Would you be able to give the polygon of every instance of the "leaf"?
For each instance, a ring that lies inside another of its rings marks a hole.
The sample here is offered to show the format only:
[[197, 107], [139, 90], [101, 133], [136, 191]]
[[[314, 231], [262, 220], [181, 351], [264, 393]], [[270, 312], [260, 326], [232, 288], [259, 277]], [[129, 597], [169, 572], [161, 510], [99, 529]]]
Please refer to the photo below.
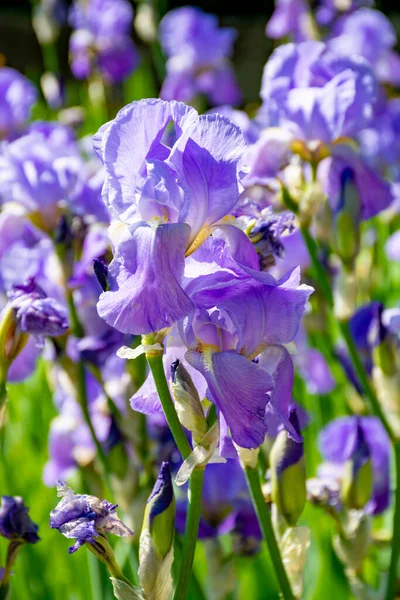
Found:
[[118, 579], [110, 577], [113, 586], [114, 596], [119, 600], [144, 600], [143, 597], [142, 591], [137, 588], [133, 588], [123, 581]]

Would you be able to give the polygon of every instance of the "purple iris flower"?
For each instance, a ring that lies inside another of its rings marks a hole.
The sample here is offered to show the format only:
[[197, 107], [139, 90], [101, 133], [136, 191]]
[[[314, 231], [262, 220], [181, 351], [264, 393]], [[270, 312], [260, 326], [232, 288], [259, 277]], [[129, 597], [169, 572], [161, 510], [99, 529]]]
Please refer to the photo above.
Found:
[[112, 504], [105, 500], [101, 501], [96, 497], [88, 495], [75, 495], [72, 489], [65, 483], [60, 481], [57, 486], [58, 495], [62, 499], [50, 515], [50, 527], [59, 531], [67, 538], [76, 540], [73, 546], [69, 548], [69, 554], [73, 553], [86, 543], [96, 545], [96, 538], [109, 532], [120, 537], [127, 537], [134, 534], [116, 515], [117, 504]]
[[[206, 469], [203, 489], [201, 518], [199, 529], [199, 539], [205, 539], [215, 537], [228, 533], [232, 533], [242, 538], [252, 538], [258, 541], [262, 539], [256, 515], [252, 506], [242, 468], [240, 466], [238, 459], [232, 459], [225, 463], [209, 464]], [[179, 533], [184, 533], [187, 505], [186, 500], [178, 500], [176, 514], [176, 526]], [[222, 480], [225, 485], [220, 485]]]
[[[158, 100], [144, 100], [130, 104], [121, 110], [114, 120], [101, 128], [93, 141], [106, 167], [106, 177], [103, 194], [112, 214], [128, 224], [111, 226], [111, 236], [114, 247], [114, 258], [109, 267], [109, 291], [102, 293], [98, 306], [99, 315], [108, 323], [125, 333], [144, 334], [171, 325], [193, 310], [194, 304], [182, 287], [186, 255], [193, 253], [226, 215], [231, 212], [237, 201], [242, 188], [239, 182], [240, 162], [245, 145], [240, 130], [226, 118], [216, 114], [199, 116], [195, 110], [183, 104]], [[171, 148], [164, 144], [167, 127], [173, 125], [175, 129], [175, 140]]]
[[28, 513], [29, 509], [25, 506], [21, 497], [2, 496], [2, 501], [0, 507], [0, 535], [10, 540], [15, 540], [31, 544], [37, 543], [40, 539], [37, 534], [38, 526], [31, 519]]
[[359, 133], [358, 138], [360, 145], [360, 153], [369, 165], [380, 173], [388, 173], [388, 168], [392, 180], [398, 180], [400, 173], [400, 100], [397, 98], [382, 100], [375, 112], [373, 122], [365, 129]]
[[98, 70], [108, 83], [116, 83], [125, 79], [137, 67], [139, 60], [137, 51], [130, 37], [130, 30], [132, 26], [133, 12], [131, 4], [126, 0], [91, 0], [87, 2], [80, 0], [76, 0], [70, 12], [70, 22], [74, 30], [70, 40], [70, 50], [71, 68], [75, 76], [79, 79], [87, 79]]
[[336, 465], [342, 465], [352, 458], [360, 448], [359, 439], [359, 429], [361, 429], [363, 442], [372, 462], [374, 480], [372, 496], [366, 507], [367, 511], [373, 514], [380, 514], [388, 507], [390, 500], [390, 484], [389, 465], [390, 443], [386, 433], [380, 421], [374, 417], [361, 417], [353, 416], [338, 418], [326, 426], [320, 435], [320, 450], [325, 459]]
[[65, 144], [66, 139], [64, 135], [65, 131], [61, 125], [62, 135], [55, 135], [54, 129], [40, 126], [18, 139], [6, 145], [0, 158], [0, 201], [5, 202], [15, 202], [19, 204], [29, 213], [39, 213], [44, 226], [53, 229], [57, 221], [61, 203], [65, 203], [77, 184], [82, 163], [77, 147], [70, 143]]
[[367, 59], [373, 66], [379, 80], [385, 83], [397, 86], [400, 84], [400, 55], [392, 49], [396, 44], [396, 32], [390, 21], [382, 12], [365, 7], [340, 18], [335, 24], [330, 38], [327, 43], [329, 48], [343, 55], [357, 54]]
[[237, 104], [241, 98], [241, 93], [235, 79], [233, 71], [228, 59], [232, 54], [236, 32], [230, 28], [219, 28], [217, 18], [213, 15], [205, 14], [198, 8], [187, 6], [170, 11], [163, 19], [160, 24], [160, 43], [167, 57], [167, 75], [161, 91], [161, 97], [168, 100], [177, 100], [189, 102], [198, 94], [204, 94], [212, 105], [229, 104]]
[[22, 127], [29, 118], [32, 107], [37, 99], [37, 92], [35, 86], [25, 77], [17, 71], [11, 68], [3, 67], [0, 70], [0, 139], [7, 138], [12, 138], [15, 134], [19, 133]]
[[316, 9], [316, 18], [319, 24], [324, 25], [328, 25], [336, 18], [341, 15], [353, 13], [362, 7], [370, 7], [374, 4], [374, 0], [347, 0], [346, 2], [342, 2], [335, 0], [320, 0]]
[[[181, 323], [181, 333], [189, 349], [186, 355], [187, 361], [202, 373], [208, 384], [208, 398], [215, 403], [220, 412], [221, 437], [223, 444], [229, 427], [233, 441], [244, 448], [255, 448], [263, 443], [268, 427], [266, 411], [268, 403], [295, 440], [299, 437], [288, 420], [293, 378], [293, 366], [291, 357], [284, 345], [290, 343], [296, 335], [306, 303], [313, 289], [299, 282], [300, 274], [299, 269], [295, 269], [278, 282], [270, 275], [242, 265], [232, 274], [216, 271], [203, 275], [186, 287], [199, 308]], [[240, 371], [240, 380], [234, 374]]]
[[367, 220], [389, 207], [394, 202], [394, 196], [391, 184], [381, 177], [378, 173], [365, 163], [361, 156], [349, 145], [343, 143], [332, 146], [332, 155], [321, 162], [319, 167], [318, 174], [333, 209], [338, 209], [341, 205], [341, 197], [344, 187], [344, 175], [346, 180], [350, 179], [355, 187], [359, 202], [360, 216], [361, 220]]
[[22, 332], [32, 334], [38, 336], [59, 336], [64, 334], [68, 329], [69, 325], [67, 312], [64, 306], [60, 305], [55, 299], [47, 297], [45, 293], [35, 282], [33, 278], [22, 285], [15, 285], [8, 293], [11, 305], [15, 311], [15, 315], [19, 326]]
[[367, 60], [357, 56], [344, 56], [330, 51], [323, 42], [307, 41], [296, 45], [292, 44], [282, 45], [273, 52], [264, 69], [261, 93], [264, 104], [264, 112], [270, 126], [275, 125], [286, 126], [297, 138], [308, 141], [320, 141], [329, 143], [343, 136], [353, 136], [368, 124], [373, 115], [373, 107], [376, 100], [377, 84], [373, 70]]
[[298, 42], [306, 41], [315, 37], [315, 33], [313, 29], [312, 19], [309, 6], [306, 0], [276, 0], [276, 4], [274, 12], [267, 24], [266, 29], [266, 35], [273, 39], [277, 39], [285, 37], [289, 35], [293, 38], [293, 41]]
[[[382, 311], [383, 307], [380, 302], [372, 302], [357, 310], [349, 322], [350, 331], [366, 370], [371, 373], [373, 364], [372, 357], [372, 349], [381, 342], [386, 334], [385, 328], [382, 322]], [[336, 353], [348, 378], [360, 394], [363, 394], [363, 389], [355, 372], [350, 358], [344, 347], [337, 347]]]

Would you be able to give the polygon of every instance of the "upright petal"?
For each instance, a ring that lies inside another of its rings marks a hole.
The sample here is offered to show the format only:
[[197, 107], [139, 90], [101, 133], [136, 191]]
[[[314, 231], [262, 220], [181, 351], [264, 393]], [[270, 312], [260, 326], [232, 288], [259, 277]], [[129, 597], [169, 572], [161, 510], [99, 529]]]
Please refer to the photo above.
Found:
[[245, 143], [240, 129], [225, 117], [217, 114], [202, 115], [190, 131], [190, 136], [181, 136], [173, 147], [169, 161], [178, 173], [178, 182], [187, 193], [187, 202], [182, 211], [180, 220], [189, 223], [192, 229], [190, 239], [191, 243], [203, 227], [207, 227], [215, 223], [229, 213], [237, 202], [241, 189], [238, 176], [239, 162], [245, 148]]

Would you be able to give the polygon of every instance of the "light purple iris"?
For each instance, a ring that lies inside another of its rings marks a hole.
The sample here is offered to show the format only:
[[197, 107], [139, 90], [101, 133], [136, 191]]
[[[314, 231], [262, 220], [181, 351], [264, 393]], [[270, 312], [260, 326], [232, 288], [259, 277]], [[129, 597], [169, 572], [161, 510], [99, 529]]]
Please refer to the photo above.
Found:
[[334, 211], [341, 206], [343, 200], [342, 195], [344, 190], [343, 181], [344, 174], [349, 174], [358, 196], [360, 216], [362, 220], [367, 220], [389, 207], [394, 200], [392, 186], [368, 165], [357, 152], [349, 145], [343, 143], [333, 146], [331, 157], [324, 159], [320, 164], [318, 175]]
[[37, 99], [37, 92], [35, 86], [25, 77], [17, 71], [11, 68], [3, 67], [0, 70], [0, 139], [7, 138], [12, 138], [15, 134], [19, 133], [22, 127], [29, 118], [32, 107]]
[[21, 205], [29, 213], [36, 212], [40, 213], [43, 223], [48, 227], [54, 228], [57, 218], [60, 202], [66, 202], [77, 184], [82, 163], [78, 150], [74, 143], [69, 137], [69, 129], [62, 126], [47, 124], [39, 124], [31, 131], [22, 137], [6, 145], [0, 158], [0, 201], [5, 202], [13, 201]]
[[105, 533], [110, 533], [122, 537], [127, 537], [134, 534], [116, 515], [117, 505], [109, 503], [105, 500], [101, 501], [96, 497], [88, 495], [75, 495], [72, 489], [65, 483], [60, 481], [57, 486], [58, 495], [62, 499], [50, 515], [50, 527], [58, 530], [67, 538], [76, 540], [73, 546], [69, 548], [69, 553], [73, 553], [86, 543], [96, 545], [96, 538]]
[[377, 84], [373, 69], [365, 59], [355, 56], [344, 56], [330, 51], [323, 42], [309, 41], [295, 45], [291, 44], [282, 45], [273, 52], [264, 69], [261, 93], [264, 104], [264, 112], [270, 126], [275, 125], [285, 126], [297, 137], [306, 141], [320, 141], [329, 143], [343, 136], [353, 136], [368, 124], [373, 115], [373, 107], [376, 100]]
[[130, 37], [130, 30], [132, 26], [133, 12], [131, 4], [126, 0], [90, 0], [86, 2], [82, 0], [76, 0], [70, 12], [70, 22], [75, 30], [70, 38], [70, 50], [71, 68], [75, 76], [79, 79], [86, 79], [98, 70], [106, 81], [114, 83], [124, 80], [137, 67], [139, 60], [137, 51]]
[[370, 7], [374, 4], [374, 0], [347, 0], [346, 2], [342, 2], [335, 0], [320, 0], [316, 9], [316, 18], [319, 24], [324, 25], [328, 25], [336, 18], [341, 15], [350, 14], [356, 11], [362, 7]]
[[[202, 373], [208, 384], [208, 397], [214, 402], [221, 413], [220, 425], [222, 442], [229, 444], [227, 426], [230, 430], [233, 441], [241, 447], [256, 448], [263, 442], [268, 428], [267, 405], [276, 415], [294, 438], [298, 440], [298, 435], [289, 422], [288, 415], [293, 379], [293, 364], [289, 353], [284, 345], [290, 343], [296, 334], [306, 303], [313, 289], [299, 282], [300, 274], [299, 269], [294, 269], [278, 282], [268, 273], [260, 272], [257, 257], [253, 248], [247, 248], [246, 264], [242, 253], [240, 264], [232, 259], [231, 246], [218, 237], [207, 242], [202, 249], [202, 255], [193, 255], [191, 269], [196, 274], [196, 262], [202, 261], [202, 274], [189, 283], [187, 288], [198, 309], [180, 324], [182, 336], [189, 349], [186, 355], [187, 361]], [[215, 252], [209, 252], [207, 245], [220, 245], [221, 266], [226, 266], [223, 271], [215, 270]], [[245, 246], [239, 251], [245, 253]], [[239, 371], [242, 377], [235, 376]]]
[[241, 95], [231, 66], [228, 60], [232, 53], [236, 32], [230, 28], [219, 28], [217, 18], [213, 15], [205, 14], [198, 8], [187, 6], [170, 11], [163, 19], [160, 24], [160, 39], [161, 45], [167, 57], [167, 75], [161, 91], [161, 97], [168, 100], [177, 100], [189, 102], [198, 94], [204, 94], [212, 105], [229, 104], [236, 104], [240, 101]]
[[359, 429], [361, 429], [363, 439], [372, 462], [374, 481], [372, 497], [366, 507], [367, 511], [376, 514], [380, 514], [388, 507], [390, 500], [390, 486], [389, 465], [390, 443], [386, 433], [380, 421], [374, 417], [354, 417], [341, 417], [328, 424], [321, 433], [319, 441], [321, 452], [325, 459], [337, 465], [342, 465], [354, 456], [355, 452], [359, 449]]
[[273, 14], [267, 24], [266, 29], [266, 35], [271, 38], [276, 39], [282, 38], [288, 35], [292, 37], [294, 42], [300, 42], [314, 38], [312, 23], [312, 19], [309, 6], [306, 0], [276, 0], [276, 6]]
[[396, 32], [390, 21], [382, 12], [368, 8], [361, 8], [351, 14], [342, 17], [336, 22], [331, 36], [328, 42], [328, 47], [345, 56], [356, 54], [364, 57], [373, 65], [378, 78], [382, 82], [397, 86], [400, 84], [400, 55], [392, 49], [396, 44]]
[[[245, 145], [240, 130], [226, 118], [216, 114], [199, 116], [195, 110], [181, 103], [142, 99], [123, 108], [114, 120], [101, 128], [94, 140], [106, 169], [106, 177], [103, 194], [112, 214], [128, 224], [113, 227], [114, 258], [109, 267], [109, 290], [101, 295], [98, 306], [99, 314], [107, 323], [126, 333], [144, 334], [171, 325], [193, 310], [193, 302], [182, 287], [186, 255], [193, 253], [235, 205], [242, 189], [239, 180], [240, 161]], [[166, 146], [165, 136], [174, 134], [172, 147]]]

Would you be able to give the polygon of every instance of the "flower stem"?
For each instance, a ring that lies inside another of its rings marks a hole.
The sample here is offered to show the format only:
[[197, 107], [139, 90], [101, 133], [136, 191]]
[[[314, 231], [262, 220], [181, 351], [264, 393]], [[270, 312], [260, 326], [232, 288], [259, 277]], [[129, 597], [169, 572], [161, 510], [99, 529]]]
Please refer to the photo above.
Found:
[[294, 600], [294, 596], [292, 592], [289, 580], [283, 564], [279, 548], [275, 536], [269, 510], [262, 493], [258, 470], [257, 468], [245, 467], [244, 471], [253, 503], [258, 519], [263, 536], [267, 544], [272, 563], [274, 568], [276, 577], [284, 600]]
[[192, 450], [177, 415], [170, 393], [164, 370], [162, 358], [162, 354], [158, 354], [156, 355], [147, 355], [146, 357], [151, 371], [153, 375], [156, 387], [163, 409], [168, 424], [177, 446], [184, 460], [191, 454]]
[[310, 256], [314, 273], [314, 277], [322, 292], [330, 308], [333, 308], [333, 298], [330, 281], [325, 270], [318, 257], [318, 248], [314, 239], [310, 233], [309, 228], [305, 225], [301, 225], [300, 228], [302, 235]]
[[396, 438], [390, 425], [388, 420], [383, 412], [378, 399], [376, 395], [362, 361], [359, 355], [350, 330], [348, 321], [339, 321], [339, 326], [347, 347], [352, 363], [363, 389], [365, 394], [368, 399], [372, 411], [381, 422], [394, 446], [396, 446]]
[[204, 469], [197, 468], [193, 472], [189, 480], [188, 503], [188, 510], [187, 514], [181, 563], [173, 600], [186, 600], [190, 581], [198, 533], [201, 509], [202, 491], [204, 476]]
[[398, 442], [394, 444], [394, 451], [396, 480], [395, 503], [393, 521], [392, 544], [391, 556], [385, 600], [392, 600], [396, 597], [397, 583], [397, 570], [400, 554], [400, 443]]

